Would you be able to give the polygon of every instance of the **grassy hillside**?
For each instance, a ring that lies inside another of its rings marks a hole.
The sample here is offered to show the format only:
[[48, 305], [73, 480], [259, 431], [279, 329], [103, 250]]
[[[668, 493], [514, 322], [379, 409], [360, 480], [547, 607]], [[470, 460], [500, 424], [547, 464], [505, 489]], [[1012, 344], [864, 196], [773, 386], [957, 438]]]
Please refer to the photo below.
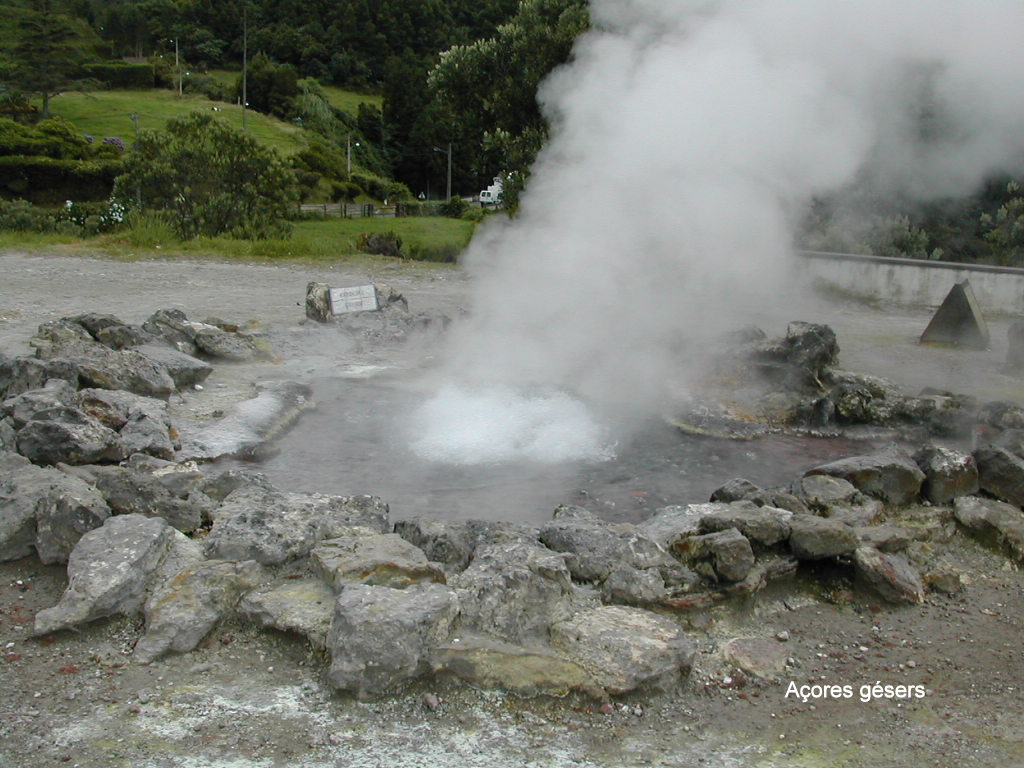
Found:
[[[51, 101], [51, 111], [72, 121], [84, 133], [98, 137], [119, 136], [130, 144], [135, 134], [135, 128], [130, 116], [136, 113], [139, 117], [139, 128], [143, 130], [162, 128], [169, 119], [195, 111], [207, 111], [218, 108], [222, 117], [238, 127], [242, 126], [242, 114], [240, 106], [219, 102], [214, 102], [200, 96], [179, 96], [171, 90], [152, 89], [148, 90], [116, 90], [81, 93], [73, 92], [65, 93]], [[294, 153], [304, 146], [303, 131], [296, 126], [250, 110], [247, 117], [248, 129], [256, 139], [286, 155]]]
[[[331, 105], [354, 116], [358, 113], [359, 103], [368, 103], [380, 108], [383, 102], [382, 96], [345, 90], [336, 86], [326, 85], [320, 85], [325, 96]], [[207, 74], [217, 81], [227, 86], [234, 87], [240, 74], [240, 70], [210, 70]]]

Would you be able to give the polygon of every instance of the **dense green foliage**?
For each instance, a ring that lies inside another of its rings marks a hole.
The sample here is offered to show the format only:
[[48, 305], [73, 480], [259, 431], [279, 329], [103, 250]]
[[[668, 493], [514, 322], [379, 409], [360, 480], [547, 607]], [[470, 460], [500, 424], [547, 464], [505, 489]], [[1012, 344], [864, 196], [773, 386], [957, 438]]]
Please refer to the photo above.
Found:
[[212, 114], [193, 113], [169, 122], [165, 131], [144, 131], [136, 141], [127, 161], [126, 173], [117, 179], [116, 195], [124, 203], [165, 212], [178, 236], [184, 239], [225, 234], [232, 236], [258, 239], [284, 236], [288, 228], [284, 218], [291, 213], [294, 203], [294, 174], [278, 155]]

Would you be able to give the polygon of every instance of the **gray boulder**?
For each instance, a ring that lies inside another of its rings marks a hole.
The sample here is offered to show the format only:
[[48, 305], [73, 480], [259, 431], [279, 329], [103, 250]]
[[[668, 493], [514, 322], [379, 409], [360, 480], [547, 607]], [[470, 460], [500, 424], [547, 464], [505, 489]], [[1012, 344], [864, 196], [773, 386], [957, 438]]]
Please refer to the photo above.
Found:
[[29, 556], [33, 552], [36, 535], [36, 510], [37, 496], [29, 491], [30, 487], [45, 487], [47, 476], [44, 470], [33, 465], [26, 459], [18, 454], [4, 452], [0, 454], [0, 561], [14, 560]]
[[985, 543], [994, 544], [1004, 547], [1015, 560], [1024, 563], [1024, 512], [1015, 506], [994, 500], [976, 497], [960, 497], [954, 500], [954, 512], [957, 521]]
[[[601, 595], [604, 602], [640, 606], [658, 603], [668, 598], [670, 593], [663, 578], [656, 569], [639, 569], [625, 563], [621, 563], [605, 577], [601, 585]], [[694, 581], [698, 580], [694, 573]]]
[[925, 479], [921, 491], [922, 496], [933, 504], [939, 505], [948, 503], [957, 497], [971, 495], [979, 491], [979, 474], [977, 464], [973, 456], [938, 446], [931, 445], [922, 448], [914, 456], [915, 461], [925, 474]]
[[193, 532], [203, 524], [202, 509], [198, 504], [176, 497], [153, 475], [117, 466], [94, 466], [81, 468], [88, 473], [90, 480], [106, 500], [114, 514], [139, 514], [152, 517], [160, 517], [177, 530], [187, 533]]
[[551, 627], [552, 646], [587, 671], [596, 683], [613, 696], [644, 688], [667, 690], [675, 686], [689, 672], [695, 652], [695, 645], [687, 639], [681, 627], [671, 620], [642, 609], [623, 606], [600, 606], [584, 612]]
[[17, 449], [16, 431], [13, 425], [13, 421], [8, 417], [0, 418], [0, 452], [8, 452], [15, 453]]
[[698, 533], [700, 518], [720, 508], [718, 504], [695, 504], [682, 506], [676, 505], [660, 508], [650, 518], [636, 525], [637, 532], [657, 543], [670, 552], [674, 544], [680, 540]]
[[860, 494], [857, 488], [847, 480], [840, 477], [833, 477], [827, 474], [806, 475], [794, 482], [793, 487], [794, 493], [803, 498], [811, 510], [817, 512], [824, 512], [835, 505], [847, 505], [855, 503]]
[[49, 379], [42, 388], [25, 391], [2, 402], [2, 412], [10, 417], [12, 425], [17, 429], [34, 420], [51, 418], [51, 414], [60, 413], [75, 405], [76, 389], [63, 379]]
[[792, 516], [792, 512], [767, 506], [758, 506], [750, 501], [735, 501], [721, 506], [701, 516], [698, 527], [700, 533], [712, 533], [726, 530], [731, 528], [736, 529], [753, 544], [762, 547], [771, 547], [788, 539], [790, 533], [789, 520]]
[[1019, 507], [1024, 506], [1024, 459], [1006, 449], [992, 445], [979, 447], [974, 453], [974, 458], [977, 464], [980, 488], [990, 494], [1003, 501]]
[[31, 420], [18, 429], [16, 435], [18, 451], [36, 464], [89, 464], [119, 461], [127, 456], [118, 434], [91, 417], [72, 407], [52, 408], [41, 416], [46, 417]]
[[479, 546], [469, 567], [449, 581], [457, 593], [461, 611], [460, 626], [491, 635], [516, 645], [529, 638], [545, 638], [552, 623], [569, 618], [575, 612], [582, 597], [573, 585], [564, 557], [536, 543], [508, 542]]
[[736, 478], [715, 490], [710, 497], [710, 502], [730, 503], [740, 501], [749, 501], [759, 507], [766, 506], [793, 512], [806, 512], [807, 508], [803, 501], [795, 495], [785, 490], [777, 489], [763, 489], [751, 482], [741, 478]]
[[862, 578], [887, 600], [897, 602], [921, 603], [924, 599], [924, 584], [920, 576], [906, 560], [898, 554], [884, 553], [870, 547], [860, 547], [854, 553], [854, 564], [858, 575]]
[[430, 561], [439, 562], [456, 572], [463, 570], [470, 562], [477, 547], [481, 544], [492, 544], [501, 541], [535, 541], [538, 535], [538, 529], [518, 523], [482, 520], [450, 520], [434, 518], [414, 518], [397, 522], [394, 527], [395, 533], [424, 552]]
[[689, 537], [677, 543], [674, 551], [686, 560], [694, 563], [704, 560], [710, 561], [714, 573], [707, 575], [714, 581], [719, 580], [733, 582], [742, 581], [750, 572], [754, 564], [754, 553], [749, 541], [735, 528], [729, 528], [718, 532]]
[[662, 577], [672, 578], [672, 573], [679, 565], [662, 546], [640, 533], [631, 524], [612, 524], [602, 520], [583, 508], [562, 506], [555, 510], [555, 519], [540, 527], [539, 540], [551, 550], [568, 554], [566, 562], [573, 577], [581, 581], [599, 582], [621, 564], [638, 569], [658, 569], [663, 571]]
[[762, 637], [738, 637], [730, 640], [722, 646], [722, 657], [725, 662], [763, 680], [775, 681], [780, 679], [786, 671], [790, 650], [786, 644], [774, 638]]
[[311, 561], [321, 577], [338, 592], [347, 584], [355, 582], [401, 589], [417, 583], [445, 583], [444, 569], [438, 564], [430, 562], [422, 551], [396, 534], [371, 533], [367, 535], [343, 536], [324, 540], [311, 551]]
[[184, 653], [194, 649], [225, 615], [232, 611], [242, 594], [256, 587], [261, 580], [262, 570], [256, 562], [204, 561], [186, 568], [155, 590], [145, 605], [146, 627], [143, 635], [135, 646], [134, 657], [142, 663], [148, 663], [170, 651]]
[[207, 556], [212, 559], [253, 560], [266, 565], [283, 563], [307, 556], [315, 546], [324, 540], [348, 533], [351, 526], [364, 526], [382, 533], [388, 530], [388, 507], [378, 497], [362, 496], [341, 497], [316, 494], [285, 493], [260, 487], [244, 486], [229, 495], [216, 511], [213, 527], [206, 541]]
[[332, 686], [362, 696], [394, 691], [408, 680], [430, 670], [430, 652], [447, 639], [458, 610], [458, 602], [453, 592], [440, 584], [414, 585], [402, 590], [381, 586], [353, 584], [345, 587], [337, 599], [328, 641], [331, 661], [327, 676]]
[[38, 612], [35, 619], [34, 633], [40, 635], [116, 614], [136, 615], [140, 613], [153, 582], [172, 545], [175, 536], [182, 536], [162, 520], [139, 515], [111, 516], [103, 526], [85, 534], [71, 553], [68, 563], [68, 586], [56, 606]]
[[897, 448], [890, 448], [878, 453], [841, 459], [808, 470], [807, 475], [827, 475], [847, 480], [860, 491], [880, 499], [885, 503], [898, 506], [908, 503], [916, 499], [926, 476], [909, 455]]
[[30, 390], [41, 389], [50, 379], [63, 379], [76, 389], [79, 383], [77, 369], [67, 360], [41, 360], [35, 357], [21, 356], [10, 358], [0, 353], [0, 397], [10, 397]]
[[213, 366], [206, 362], [162, 342], [150, 342], [136, 348], [139, 353], [152, 362], [165, 368], [179, 390], [185, 389], [202, 383], [213, 372]]
[[788, 544], [794, 556], [802, 560], [815, 560], [851, 554], [859, 547], [859, 541], [854, 529], [842, 522], [810, 515], [798, 515], [793, 516], [790, 522], [791, 532]]
[[319, 649], [327, 649], [327, 639], [334, 612], [335, 591], [319, 578], [283, 579], [250, 592], [239, 601], [238, 612], [262, 626], [304, 635], [313, 646]]

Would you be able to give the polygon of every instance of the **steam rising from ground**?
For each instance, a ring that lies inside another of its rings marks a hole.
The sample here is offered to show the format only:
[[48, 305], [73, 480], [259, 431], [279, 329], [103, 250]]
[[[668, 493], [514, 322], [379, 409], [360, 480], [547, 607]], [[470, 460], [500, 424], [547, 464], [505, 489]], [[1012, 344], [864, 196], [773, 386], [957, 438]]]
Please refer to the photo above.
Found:
[[[551, 140], [535, 164], [518, 219], [489, 227], [474, 242], [466, 259], [477, 284], [472, 318], [455, 337], [446, 376], [464, 387], [559, 388], [605, 408], [660, 409], [710, 336], [773, 313], [778, 319], [796, 319], [788, 288], [793, 229], [813, 197], [860, 181], [884, 192], [922, 197], [969, 193], [990, 170], [1023, 168], [1020, 127], [1024, 122], [1024, 91], [1018, 80], [1023, 58], [1024, 3], [947, 0], [785, 0], [591, 0], [594, 29], [577, 42], [574, 61], [548, 78], [539, 97], [552, 123]], [[462, 404], [497, 436], [510, 434], [507, 421], [531, 402], [527, 395], [517, 404], [503, 388], [491, 413], [471, 397]], [[424, 410], [426, 435], [450, 429], [452, 389]]]

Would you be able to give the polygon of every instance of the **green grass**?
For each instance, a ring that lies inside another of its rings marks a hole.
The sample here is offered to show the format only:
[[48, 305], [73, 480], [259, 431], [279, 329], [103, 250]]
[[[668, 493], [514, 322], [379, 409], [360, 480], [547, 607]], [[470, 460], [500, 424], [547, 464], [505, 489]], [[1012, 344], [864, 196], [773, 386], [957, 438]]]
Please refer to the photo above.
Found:
[[[74, 92], [65, 93], [51, 100], [51, 112], [69, 119], [83, 132], [97, 137], [118, 136], [130, 144], [136, 132], [130, 116], [138, 113], [140, 129], [160, 129], [170, 119], [196, 111], [208, 111], [218, 107], [223, 118], [240, 128], [242, 124], [241, 106], [211, 101], [202, 96], [188, 95], [180, 96], [172, 90], [153, 89], [149, 90], [107, 90], [84, 93]], [[304, 145], [304, 135], [301, 128], [265, 115], [249, 110], [247, 116], [248, 130], [254, 138], [286, 155], [299, 151]]]
[[66, 254], [101, 255], [124, 259], [183, 256], [249, 261], [321, 262], [335, 260], [356, 261], [381, 260], [359, 252], [356, 245], [360, 234], [382, 231], [395, 233], [403, 240], [404, 250], [434, 253], [446, 248], [459, 253], [468, 243], [474, 231], [473, 222], [439, 217], [326, 219], [294, 222], [292, 238], [281, 240], [248, 241], [225, 238], [201, 238], [185, 242], [176, 241], [169, 228], [148, 217], [131, 229], [91, 238], [0, 231], [0, 247], [22, 250], [55, 250]]

